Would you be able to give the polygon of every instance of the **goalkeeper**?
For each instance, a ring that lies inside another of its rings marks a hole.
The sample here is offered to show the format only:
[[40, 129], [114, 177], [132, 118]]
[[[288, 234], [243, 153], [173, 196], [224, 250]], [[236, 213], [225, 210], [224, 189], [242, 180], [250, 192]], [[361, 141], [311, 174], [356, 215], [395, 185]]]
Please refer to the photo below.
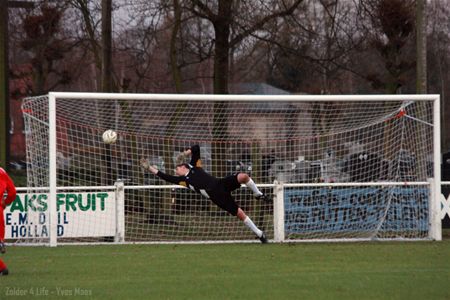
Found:
[[155, 167], [150, 165], [147, 159], [141, 159], [141, 166], [145, 169], [156, 175], [166, 181], [186, 187], [208, 198], [219, 207], [225, 210], [232, 215], [237, 217], [241, 220], [255, 233], [262, 243], [267, 243], [267, 239], [265, 233], [258, 228], [253, 222], [236, 203], [231, 192], [239, 188], [241, 184], [244, 184], [252, 190], [256, 198], [265, 201], [269, 201], [269, 198], [260, 191], [250, 177], [244, 173], [237, 173], [220, 179], [212, 176], [203, 170], [200, 158], [200, 148], [197, 144], [183, 152], [183, 158], [187, 156], [192, 156], [189, 164], [178, 161], [180, 157], [177, 160], [177, 165], [175, 170], [176, 176], [166, 174], [160, 171]]

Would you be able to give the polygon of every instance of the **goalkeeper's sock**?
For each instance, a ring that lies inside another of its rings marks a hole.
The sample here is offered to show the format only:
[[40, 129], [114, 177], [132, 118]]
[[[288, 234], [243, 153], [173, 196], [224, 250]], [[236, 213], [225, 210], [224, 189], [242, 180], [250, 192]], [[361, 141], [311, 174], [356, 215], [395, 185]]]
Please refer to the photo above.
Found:
[[257, 227], [249, 217], [248, 216], [243, 220], [244, 224], [248, 226], [258, 237], [261, 237], [263, 233], [260, 229], [257, 228]]
[[254, 182], [250, 177], [248, 181], [248, 182], [245, 183], [246, 186], [252, 190], [255, 196], [260, 196], [264, 194], [258, 189], [258, 188]]

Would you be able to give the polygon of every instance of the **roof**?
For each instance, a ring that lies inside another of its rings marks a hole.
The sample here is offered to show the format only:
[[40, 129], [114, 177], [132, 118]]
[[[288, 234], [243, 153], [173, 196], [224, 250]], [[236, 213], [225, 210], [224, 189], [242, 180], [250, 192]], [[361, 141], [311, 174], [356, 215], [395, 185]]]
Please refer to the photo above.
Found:
[[266, 83], [261, 82], [257, 83], [244, 83], [232, 84], [230, 87], [230, 92], [234, 94], [240, 94], [261, 95], [287, 95], [291, 94], [287, 91], [278, 88], [268, 84]]
[[[275, 87], [271, 85], [261, 82], [257, 83], [240, 83], [231, 85], [230, 88], [231, 93], [235, 94], [252, 95], [289, 95], [289, 92]], [[296, 108], [290, 104], [286, 103], [272, 102], [259, 102], [249, 106], [249, 111], [255, 111], [265, 113], [278, 113], [295, 112]]]

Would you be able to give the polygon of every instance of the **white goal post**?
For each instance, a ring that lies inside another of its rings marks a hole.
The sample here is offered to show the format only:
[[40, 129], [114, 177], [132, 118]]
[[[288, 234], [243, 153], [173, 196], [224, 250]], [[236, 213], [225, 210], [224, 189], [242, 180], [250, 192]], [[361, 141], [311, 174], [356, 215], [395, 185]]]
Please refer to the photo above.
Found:
[[[252, 233], [236, 218], [221, 210], [208, 200], [189, 190], [166, 183], [139, 168], [139, 159], [146, 158], [164, 172], [172, 175], [178, 153], [194, 144], [200, 145], [202, 162], [206, 171], [220, 177], [239, 172], [248, 172], [261, 190], [273, 198], [273, 203], [259, 202], [245, 186], [233, 193], [238, 204], [272, 240], [280, 242], [296, 241], [391, 240], [441, 239], [440, 208], [440, 148], [439, 95], [224, 95], [84, 93], [52, 92], [47, 95], [25, 99], [22, 107], [25, 121], [29, 195], [10, 208], [10, 225], [27, 225], [22, 235], [20, 226], [14, 228], [10, 237], [20, 243], [36, 243], [54, 246], [61, 243], [83, 243], [138, 242], [151, 243], [184, 242], [243, 242], [256, 241]], [[101, 135], [107, 128], [118, 132], [117, 143], [104, 144]]]

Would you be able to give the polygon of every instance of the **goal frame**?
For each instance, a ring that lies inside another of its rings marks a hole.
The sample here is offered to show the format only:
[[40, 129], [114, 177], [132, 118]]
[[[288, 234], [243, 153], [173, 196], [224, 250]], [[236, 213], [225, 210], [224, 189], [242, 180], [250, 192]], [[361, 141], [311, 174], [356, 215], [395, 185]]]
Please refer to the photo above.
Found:
[[[57, 210], [56, 206], [57, 184], [57, 169], [56, 146], [57, 142], [56, 129], [56, 103], [58, 99], [72, 98], [81, 99], [100, 99], [123, 100], [132, 98], [134, 100], [188, 100], [192, 99], [204, 101], [278, 101], [282, 100], [311, 101], [321, 102], [326, 101], [400, 101], [416, 100], [433, 102], [433, 177], [427, 182], [414, 182], [415, 185], [429, 185], [431, 193], [429, 200], [429, 240], [442, 240], [441, 221], [439, 217], [441, 181], [440, 158], [440, 96], [436, 94], [424, 95], [216, 95], [206, 94], [200, 95], [178, 94], [138, 94], [116, 93], [90, 93], [68, 92], [50, 92], [48, 96], [49, 144], [49, 199], [48, 203], [49, 215], [49, 246], [57, 246]], [[284, 220], [282, 193], [284, 186], [302, 186], [306, 187], [317, 186], [345, 186], [345, 183], [307, 184], [285, 184], [279, 183], [273, 185], [276, 197], [274, 208], [275, 241], [280, 242], [285, 241], [283, 232]], [[391, 183], [376, 183], [361, 183], [357, 185], [367, 185], [378, 186]], [[352, 187], [357, 184], [351, 183]], [[395, 186], [401, 184], [397, 182]]]

